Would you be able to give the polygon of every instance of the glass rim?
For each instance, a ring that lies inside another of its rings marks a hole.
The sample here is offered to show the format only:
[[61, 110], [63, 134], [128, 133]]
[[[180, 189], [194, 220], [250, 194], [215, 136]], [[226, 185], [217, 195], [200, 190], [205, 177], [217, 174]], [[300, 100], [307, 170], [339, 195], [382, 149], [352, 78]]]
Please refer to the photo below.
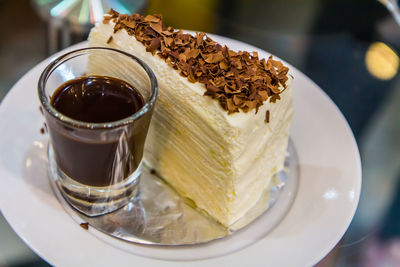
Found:
[[[66, 53], [58, 57], [49, 63], [40, 75], [38, 82], [38, 94], [41, 104], [48, 113], [57, 120], [70, 126], [89, 129], [106, 129], [115, 128], [129, 124], [149, 112], [154, 105], [158, 94], [158, 84], [154, 73], [147, 64], [137, 57], [129, 53], [117, 49], [105, 47], [89, 47], [85, 48], [77, 49]], [[63, 114], [55, 109], [50, 103], [50, 101], [45, 94], [45, 86], [49, 77], [52, 73], [60, 64], [65, 62], [64, 60], [72, 58], [81, 55], [90, 50], [106, 50], [115, 52], [129, 57], [138, 63], [146, 72], [150, 80], [151, 92], [151, 96], [140, 109], [128, 117], [118, 120], [109, 122], [97, 123], [87, 122], [76, 120]]]

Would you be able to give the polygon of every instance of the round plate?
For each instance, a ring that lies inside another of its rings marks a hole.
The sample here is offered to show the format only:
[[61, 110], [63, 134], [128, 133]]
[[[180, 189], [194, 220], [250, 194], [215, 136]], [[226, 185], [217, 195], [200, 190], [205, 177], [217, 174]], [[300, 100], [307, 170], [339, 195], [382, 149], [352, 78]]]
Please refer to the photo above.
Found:
[[[291, 129], [291, 138], [298, 156], [299, 166], [299, 187], [294, 203], [286, 216], [275, 229], [255, 243], [240, 250], [212, 258], [202, 259], [190, 262], [190, 266], [243, 266], [247, 264], [254, 266], [310, 266], [322, 259], [336, 244], [344, 234], [351, 221], [357, 207], [361, 185], [361, 166], [358, 148], [350, 128], [340, 111], [325, 93], [314, 83], [299, 71], [288, 64], [294, 77], [293, 85], [294, 113]], [[187, 265], [186, 259], [163, 261], [156, 259], [158, 255], [166, 255], [177, 250], [183, 250], [192, 255], [211, 248], [208, 244], [200, 246], [188, 246], [180, 248], [154, 247], [130, 244], [102, 234], [91, 228], [87, 231], [82, 228], [66, 213], [51, 190], [47, 177], [46, 159], [37, 159], [46, 137], [40, 134], [43, 121], [39, 108], [36, 86], [40, 73], [51, 60], [69, 50], [85, 47], [87, 43], [81, 43], [66, 49], [40, 63], [17, 82], [0, 105], [0, 180], [1, 184], [0, 209], [12, 228], [35, 252], [52, 265], [91, 265], [94, 261], [97, 266], [174, 266]], [[218, 36], [210, 35], [214, 40], [227, 45], [234, 50], [258, 51], [260, 56], [267, 58], [269, 53], [241, 42]], [[252, 239], [257, 233], [257, 227], [250, 226], [246, 232]], [[235, 242], [245, 242], [247, 236], [237, 237]], [[239, 243], [233, 247], [241, 247]]]

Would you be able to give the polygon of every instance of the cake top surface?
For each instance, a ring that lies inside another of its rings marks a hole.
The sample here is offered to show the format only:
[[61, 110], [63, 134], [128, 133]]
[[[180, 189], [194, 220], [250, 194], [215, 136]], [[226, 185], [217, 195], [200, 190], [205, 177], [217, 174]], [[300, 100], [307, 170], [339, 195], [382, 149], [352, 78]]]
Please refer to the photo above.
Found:
[[[204, 84], [206, 89], [205, 95], [218, 100], [222, 108], [231, 113], [242, 111], [247, 112], [252, 109], [258, 109], [267, 99], [273, 103], [280, 98], [280, 93], [285, 89], [289, 69], [280, 62], [275, 60], [270, 56], [268, 60], [259, 59], [257, 51], [251, 53], [244, 51], [236, 52], [215, 42], [204, 33], [197, 33], [193, 36], [180, 30], [175, 30], [171, 27], [167, 27], [163, 24], [161, 15], [152, 15], [142, 16], [138, 14], [127, 15], [111, 10], [104, 18], [103, 23], [108, 24], [110, 20], [114, 22], [114, 33], [124, 28], [128, 34], [133, 36], [146, 47], [147, 51], [160, 56], [169, 65], [177, 70], [191, 82], [199, 82]], [[108, 42], [113, 42], [111, 35]]]

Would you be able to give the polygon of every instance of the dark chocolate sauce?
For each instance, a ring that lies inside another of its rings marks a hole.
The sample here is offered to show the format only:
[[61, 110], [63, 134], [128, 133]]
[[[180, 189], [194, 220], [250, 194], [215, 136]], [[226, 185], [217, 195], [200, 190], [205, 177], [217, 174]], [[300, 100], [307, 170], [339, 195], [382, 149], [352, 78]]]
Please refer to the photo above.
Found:
[[[107, 186], [120, 182], [136, 170], [141, 161], [143, 148], [147, 130], [150, 116], [144, 115], [133, 123], [115, 131], [120, 131], [108, 138], [110, 129], [76, 129], [63, 126], [61, 127], [56, 124], [49, 125], [50, 133], [57, 163], [60, 169], [67, 175], [79, 183], [92, 186]], [[64, 83], [56, 90], [51, 99], [52, 106], [61, 113], [76, 120], [95, 123], [110, 122], [128, 117], [136, 112], [144, 105], [144, 101], [140, 93], [132, 86], [126, 82], [115, 78], [99, 76], [85, 76]]]
[[143, 99], [139, 92], [132, 86], [126, 82], [116, 78], [100, 76], [86, 76], [71, 80], [61, 85], [54, 93], [51, 99], [51, 105], [58, 111], [63, 114], [76, 120], [95, 123], [110, 122], [119, 120], [128, 117], [140, 109], [143, 105]]

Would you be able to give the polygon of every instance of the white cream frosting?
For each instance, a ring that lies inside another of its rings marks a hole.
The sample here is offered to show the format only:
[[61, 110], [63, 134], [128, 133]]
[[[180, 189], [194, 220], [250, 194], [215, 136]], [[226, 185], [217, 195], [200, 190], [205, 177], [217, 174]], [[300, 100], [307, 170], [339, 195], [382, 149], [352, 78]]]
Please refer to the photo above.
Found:
[[[113, 22], [107, 24], [99, 23], [92, 30], [89, 36], [90, 46], [101, 46], [117, 48], [132, 54], [144, 61], [154, 72], [158, 80], [159, 94], [146, 142], [145, 161], [151, 166], [182, 195], [193, 200], [199, 208], [203, 210], [223, 224], [229, 226], [246, 213], [258, 200], [269, 184], [272, 176], [283, 168], [289, 133], [289, 128], [292, 115], [292, 101], [290, 84], [276, 103], [265, 102], [259, 109], [258, 114], [254, 109], [246, 113], [241, 112], [228, 115], [227, 111], [223, 110], [217, 100], [204, 96], [205, 88], [201, 83], [192, 83], [167, 64], [161, 58], [146, 51], [144, 46], [123, 29], [113, 34]], [[125, 72], [126, 79], [135, 86], [141, 86], [146, 81], [134, 75], [144, 75], [130, 68], [123, 68], [125, 63], [105, 58], [104, 62], [90, 63], [97, 65], [97, 68], [107, 68], [108, 75], [113, 72]], [[270, 122], [265, 124], [266, 110], [270, 111]], [[107, 40], [112, 34], [113, 40], [107, 45]]]

